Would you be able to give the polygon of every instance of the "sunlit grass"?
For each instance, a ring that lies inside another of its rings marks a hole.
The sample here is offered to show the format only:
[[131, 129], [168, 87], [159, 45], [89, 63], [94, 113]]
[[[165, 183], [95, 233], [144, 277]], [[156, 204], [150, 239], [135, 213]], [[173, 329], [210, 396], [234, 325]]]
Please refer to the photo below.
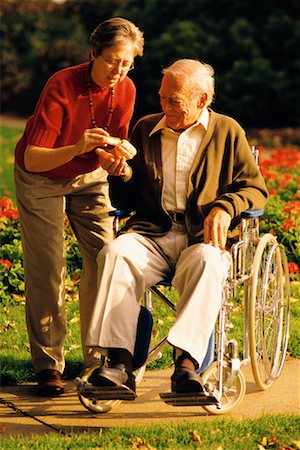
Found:
[[216, 419], [212, 421], [204, 420], [200, 422], [189, 421], [184, 424], [169, 424], [141, 426], [118, 428], [100, 428], [98, 432], [87, 431], [76, 434], [75, 432], [65, 435], [52, 433], [42, 436], [11, 438], [1, 439], [1, 445], [7, 450], [27, 449], [38, 450], [43, 449], [47, 450], [54, 449], [60, 450], [69, 449], [122, 449], [156, 449], [177, 450], [201, 448], [201, 450], [223, 450], [286, 449], [299, 449], [299, 438], [300, 420], [299, 416], [289, 415], [278, 415], [276, 416], [268, 416], [257, 419], [248, 419], [237, 421], [226, 419]]
[[[0, 326], [1, 346], [0, 351], [1, 383], [4, 385], [11, 385], [18, 384], [25, 381], [33, 381], [35, 377], [31, 362], [30, 350], [26, 326], [25, 315], [25, 302], [21, 301], [10, 305], [6, 305], [2, 310], [3, 312], [0, 317]], [[81, 371], [83, 367], [83, 362], [80, 337], [79, 305], [76, 294], [73, 298], [69, 298], [67, 302], [67, 316], [68, 328], [67, 337], [65, 345], [66, 369], [66, 376], [71, 379], [78, 375]]]
[[0, 139], [0, 177], [1, 181], [0, 186], [0, 198], [5, 195], [13, 199], [15, 203], [15, 194], [13, 173], [14, 167], [14, 149], [17, 142], [20, 137], [21, 137], [23, 130], [22, 128], [10, 128], [1, 126]]
[[[20, 301], [4, 307], [0, 319], [0, 326], [1, 346], [0, 351], [1, 381], [3, 385], [8, 384], [12, 385], [34, 380], [35, 376], [32, 366], [25, 320], [25, 308], [24, 300], [20, 299]], [[67, 294], [67, 312], [68, 332], [65, 346], [66, 368], [66, 377], [72, 379], [81, 373], [83, 366], [83, 361], [81, 347], [78, 297], [73, 288], [72, 295]], [[291, 284], [292, 297], [291, 312], [290, 337], [288, 347], [288, 356], [300, 358], [300, 331], [299, 327], [300, 309], [300, 283], [294, 280]], [[174, 315], [162, 303], [154, 297], [153, 302], [154, 309], [153, 341], [154, 345], [167, 334], [175, 319]], [[244, 313], [242, 303], [237, 297], [234, 302], [231, 319], [234, 326], [231, 332], [230, 336], [238, 341], [239, 352], [242, 359], [243, 339], [243, 329]], [[149, 364], [148, 369], [153, 370], [170, 367], [173, 363], [171, 346], [167, 344], [163, 349], [161, 358]], [[176, 302], [176, 292], [172, 290], [167, 294]]]

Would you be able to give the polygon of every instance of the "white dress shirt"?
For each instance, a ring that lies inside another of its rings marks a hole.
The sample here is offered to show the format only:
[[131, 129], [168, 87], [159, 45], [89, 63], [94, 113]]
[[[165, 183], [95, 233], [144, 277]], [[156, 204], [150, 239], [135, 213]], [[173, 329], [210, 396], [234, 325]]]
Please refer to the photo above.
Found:
[[177, 132], [167, 127], [165, 115], [151, 131], [150, 136], [157, 131], [161, 129], [161, 143], [164, 185], [163, 183], [163, 200], [168, 211], [185, 211], [187, 194], [188, 180], [189, 175], [193, 162], [201, 144], [205, 133], [208, 127], [209, 115], [207, 108], [205, 106], [196, 123], [182, 132]]

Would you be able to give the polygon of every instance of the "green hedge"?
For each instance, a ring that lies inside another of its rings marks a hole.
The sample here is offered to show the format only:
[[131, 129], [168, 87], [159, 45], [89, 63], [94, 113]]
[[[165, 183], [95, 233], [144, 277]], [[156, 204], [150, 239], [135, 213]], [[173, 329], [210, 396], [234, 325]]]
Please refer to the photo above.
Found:
[[159, 109], [157, 93], [161, 77], [161, 69], [178, 58], [191, 57], [210, 63], [216, 70], [216, 98], [214, 106], [216, 110], [233, 116], [239, 120], [245, 128], [269, 128], [297, 127], [300, 123], [300, 61], [299, 48], [300, 22], [299, 18], [300, 4], [298, 0], [283, 2], [248, 0], [184, 0], [69, 0], [59, 5], [49, 0], [3, 0], [1, 29], [2, 45], [2, 91], [1, 102], [2, 112], [14, 112], [26, 116], [32, 113], [41, 90], [49, 76], [58, 69], [87, 60], [89, 53], [88, 40], [90, 33], [99, 22], [113, 16], [122, 16], [134, 21], [145, 33], [145, 56], [136, 63], [136, 70], [132, 72], [138, 91], [136, 118]]

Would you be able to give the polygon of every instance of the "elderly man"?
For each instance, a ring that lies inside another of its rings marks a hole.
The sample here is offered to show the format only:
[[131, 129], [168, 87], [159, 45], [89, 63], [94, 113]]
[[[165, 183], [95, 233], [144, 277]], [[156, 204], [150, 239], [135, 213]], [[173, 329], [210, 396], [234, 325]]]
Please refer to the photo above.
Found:
[[181, 59], [164, 69], [159, 94], [163, 113], [148, 115], [138, 121], [133, 131], [131, 141], [137, 150], [137, 155], [128, 163], [122, 158], [112, 160], [106, 168], [110, 174], [111, 197], [114, 206], [118, 208], [128, 208], [135, 211], [118, 237], [99, 252], [98, 258], [99, 272], [97, 301], [91, 318], [87, 343], [108, 356], [109, 366], [95, 369], [90, 378], [92, 384], [104, 389], [108, 387], [117, 392], [114, 398], [135, 399], [135, 380], [132, 370], [132, 357], [134, 350], [140, 306], [139, 301], [147, 287], [167, 278], [178, 291], [180, 296], [177, 306], [177, 318], [168, 335], [168, 341], [174, 349], [175, 369], [171, 379], [171, 388], [173, 393], [201, 393], [203, 388], [196, 370], [204, 359], [221, 303], [222, 287], [229, 270], [230, 256], [225, 247], [228, 229], [236, 224], [242, 211], [248, 209], [260, 209], [265, 205], [268, 195], [264, 181], [253, 158], [243, 130], [233, 118], [214, 112], [209, 108], [214, 94], [214, 73], [212, 67], [196, 60]]

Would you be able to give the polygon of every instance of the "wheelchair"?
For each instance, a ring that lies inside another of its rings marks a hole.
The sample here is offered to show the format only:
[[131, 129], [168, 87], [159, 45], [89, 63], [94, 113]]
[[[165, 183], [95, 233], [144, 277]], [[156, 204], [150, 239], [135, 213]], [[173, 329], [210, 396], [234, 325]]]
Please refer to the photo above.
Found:
[[[160, 394], [161, 399], [168, 404], [175, 406], [201, 406], [211, 414], [220, 415], [229, 412], [243, 399], [246, 389], [246, 382], [241, 368], [250, 362], [255, 382], [260, 390], [267, 390], [281, 374], [286, 356], [289, 335], [290, 301], [289, 275], [285, 248], [279, 244], [275, 236], [269, 233], [259, 236], [259, 219], [263, 214], [263, 210], [248, 210], [242, 212], [238, 232], [238, 238], [234, 240], [230, 248], [232, 262], [229, 274], [223, 288], [221, 307], [215, 328], [211, 336], [206, 356], [198, 371], [204, 387], [203, 394], [176, 394], [169, 392]], [[177, 306], [167, 297], [166, 292], [171, 286], [171, 281], [162, 281], [148, 288], [143, 296], [134, 357], [134, 366], [137, 386], [143, 378], [147, 364], [160, 357], [163, 348], [167, 343], [167, 336], [163, 337], [153, 348], [151, 341], [153, 302], [153, 295], [161, 301], [175, 314]], [[87, 367], [75, 382], [79, 399], [84, 407], [94, 413], [106, 413], [121, 401], [97, 396], [97, 389], [89, 383], [89, 378], [95, 367]], [[230, 337], [233, 333], [232, 314], [234, 307], [233, 299], [242, 298], [243, 312], [243, 348], [239, 350], [237, 340]], [[124, 211], [116, 210], [111, 213], [114, 218], [116, 230], [119, 226], [119, 222], [125, 215]], [[258, 163], [258, 150], [252, 148], [253, 155]], [[101, 364], [106, 364], [106, 358], [102, 357]]]

